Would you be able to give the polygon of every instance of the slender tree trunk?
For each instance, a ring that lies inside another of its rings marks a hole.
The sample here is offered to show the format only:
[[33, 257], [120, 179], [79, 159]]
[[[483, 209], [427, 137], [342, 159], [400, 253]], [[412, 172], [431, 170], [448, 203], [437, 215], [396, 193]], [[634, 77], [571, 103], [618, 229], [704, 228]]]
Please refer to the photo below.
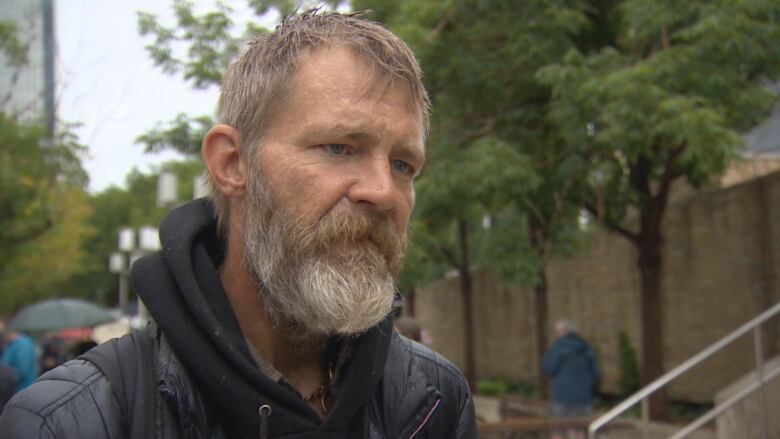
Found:
[[[639, 195], [640, 205], [640, 230], [633, 240], [638, 252], [637, 264], [640, 272], [641, 335], [642, 357], [641, 379], [643, 387], [664, 374], [664, 346], [663, 322], [664, 314], [661, 284], [663, 270], [662, 251], [663, 245], [662, 222], [671, 185], [674, 180], [675, 161], [685, 146], [681, 145], [674, 154], [670, 155], [665, 165], [665, 170], [658, 183], [657, 192], [653, 193], [651, 180], [652, 170], [652, 161], [642, 155], [631, 170], [631, 184]], [[649, 415], [651, 419], [662, 420], [667, 419], [668, 407], [667, 393], [665, 388], [653, 393], [649, 399]]]
[[474, 347], [474, 327], [472, 306], [473, 308], [472, 280], [470, 268], [467, 225], [466, 221], [462, 219], [458, 221], [458, 229], [461, 252], [461, 265], [459, 270], [460, 280], [460, 288], [462, 304], [465, 352], [465, 367], [464, 374], [472, 391], [476, 391], [476, 371]]
[[541, 362], [548, 345], [548, 313], [547, 282], [545, 270], [543, 266], [539, 271], [538, 276], [539, 282], [534, 289], [534, 307], [536, 327], [537, 360], [538, 374], [537, 381], [541, 398], [546, 400], [548, 396], [547, 382], [547, 378], [541, 369]]
[[544, 261], [545, 259], [545, 253], [546, 235], [544, 226], [537, 215], [529, 214], [528, 219], [530, 240], [536, 256], [541, 262], [537, 275], [537, 283], [534, 288], [534, 306], [536, 341], [537, 361], [538, 372], [537, 377], [537, 384], [539, 389], [541, 399], [547, 399], [548, 395], [547, 385], [548, 381], [547, 377], [543, 372], [541, 368], [541, 362], [548, 345], [548, 288]]
[[[661, 254], [662, 242], [659, 230], [655, 238], [640, 240], [638, 251], [639, 251], [638, 266], [640, 271], [641, 293], [641, 316], [643, 364], [641, 378], [643, 386], [648, 384], [659, 377], [664, 373], [663, 324], [663, 300], [661, 287], [662, 269], [662, 259]], [[651, 419], [662, 420], [666, 419], [668, 406], [666, 388], [654, 392], [649, 401], [649, 412]]]
[[406, 310], [406, 314], [410, 317], [415, 317], [416, 288], [412, 286], [408, 290], [405, 299]]

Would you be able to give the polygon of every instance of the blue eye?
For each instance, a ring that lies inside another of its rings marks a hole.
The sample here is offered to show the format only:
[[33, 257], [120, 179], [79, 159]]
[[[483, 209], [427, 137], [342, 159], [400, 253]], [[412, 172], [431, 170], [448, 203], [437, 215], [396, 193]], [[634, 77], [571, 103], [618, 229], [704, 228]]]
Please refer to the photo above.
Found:
[[342, 155], [346, 153], [347, 149], [346, 145], [342, 144], [327, 144], [322, 147], [329, 153], [333, 155]]
[[396, 171], [409, 176], [414, 176], [415, 170], [411, 165], [401, 160], [393, 160], [391, 163], [393, 169]]

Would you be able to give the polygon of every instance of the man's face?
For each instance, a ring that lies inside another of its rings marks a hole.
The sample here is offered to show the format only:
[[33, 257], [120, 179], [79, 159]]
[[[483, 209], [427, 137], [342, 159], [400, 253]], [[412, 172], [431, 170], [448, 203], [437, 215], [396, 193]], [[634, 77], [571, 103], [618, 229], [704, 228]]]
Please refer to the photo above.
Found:
[[370, 68], [347, 48], [321, 48], [303, 58], [287, 101], [274, 118], [258, 152], [247, 164], [248, 183], [244, 230], [245, 262], [248, 269], [263, 286], [262, 299], [267, 312], [278, 323], [287, 325], [302, 336], [360, 333], [374, 325], [386, 315], [392, 303], [394, 283], [402, 265], [408, 221], [414, 202], [413, 179], [425, 163], [420, 113], [410, 100], [405, 88], [376, 80], [369, 74]]

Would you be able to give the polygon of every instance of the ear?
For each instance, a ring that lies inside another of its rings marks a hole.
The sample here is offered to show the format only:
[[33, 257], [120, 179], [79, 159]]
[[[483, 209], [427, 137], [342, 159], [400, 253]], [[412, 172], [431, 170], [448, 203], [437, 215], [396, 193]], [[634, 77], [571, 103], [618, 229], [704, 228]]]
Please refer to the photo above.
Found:
[[214, 183], [227, 198], [242, 196], [245, 182], [244, 166], [240, 153], [241, 140], [238, 131], [229, 125], [219, 124], [211, 128], [204, 137], [201, 152], [203, 161]]

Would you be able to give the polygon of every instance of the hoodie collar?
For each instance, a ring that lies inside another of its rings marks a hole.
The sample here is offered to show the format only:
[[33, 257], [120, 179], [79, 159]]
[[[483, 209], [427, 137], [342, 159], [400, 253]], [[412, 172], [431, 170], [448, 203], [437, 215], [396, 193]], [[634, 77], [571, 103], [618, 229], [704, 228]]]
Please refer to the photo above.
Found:
[[270, 405], [273, 411], [269, 419], [269, 432], [272, 436], [294, 434], [320, 429], [327, 431], [345, 431], [354, 417], [370, 402], [382, 375], [392, 332], [392, 319], [391, 315], [355, 340], [351, 359], [345, 367], [338, 394], [324, 424], [312, 409], [296, 394], [263, 375], [254, 363], [217, 273], [217, 267], [222, 257], [222, 245], [217, 238], [215, 217], [211, 203], [204, 198], [178, 207], [164, 219], [160, 227], [162, 250], [135, 263], [132, 272], [133, 285], [170, 343], [173, 350], [199, 385], [208, 395], [213, 407], [224, 421], [223, 426], [237, 436], [257, 436], [260, 420], [258, 410], [261, 405]]

